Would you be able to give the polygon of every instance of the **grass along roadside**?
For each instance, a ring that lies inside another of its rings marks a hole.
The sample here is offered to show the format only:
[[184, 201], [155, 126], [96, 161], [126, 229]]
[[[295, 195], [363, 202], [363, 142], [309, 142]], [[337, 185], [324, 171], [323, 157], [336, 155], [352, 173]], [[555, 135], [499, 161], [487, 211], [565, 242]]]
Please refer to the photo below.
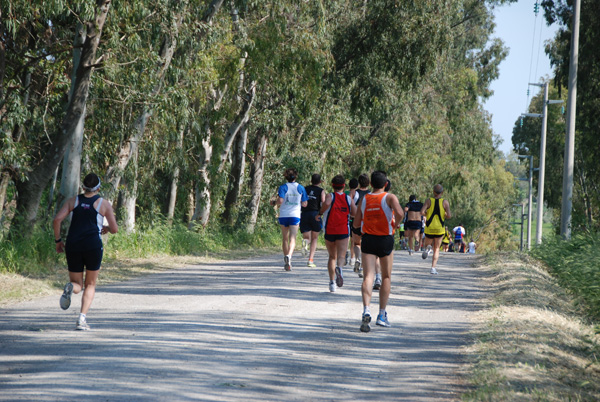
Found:
[[467, 376], [472, 389], [462, 397], [464, 401], [600, 401], [600, 336], [595, 334], [593, 325], [584, 321], [581, 310], [577, 308], [572, 298], [542, 266], [533, 259], [515, 254], [498, 254], [487, 257], [487, 268], [492, 274], [486, 279], [490, 294], [489, 307], [476, 314], [474, 334], [476, 341], [467, 351], [470, 361]]

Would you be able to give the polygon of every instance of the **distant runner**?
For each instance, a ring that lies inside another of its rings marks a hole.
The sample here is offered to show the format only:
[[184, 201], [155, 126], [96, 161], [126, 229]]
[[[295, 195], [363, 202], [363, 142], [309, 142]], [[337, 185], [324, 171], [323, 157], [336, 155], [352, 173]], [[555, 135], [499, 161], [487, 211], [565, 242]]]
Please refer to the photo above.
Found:
[[408, 249], [409, 255], [413, 255], [413, 251], [418, 251], [420, 246], [420, 242], [422, 226], [422, 221], [421, 210], [423, 207], [423, 203], [419, 201], [415, 195], [410, 195], [409, 201], [405, 206], [404, 210], [406, 214], [405, 235], [408, 240]]
[[303, 243], [302, 248], [303, 254], [308, 254], [308, 259], [307, 266], [312, 267], [316, 267], [314, 261], [314, 257], [317, 246], [319, 233], [322, 229], [322, 222], [316, 219], [322, 204], [325, 200], [325, 191], [319, 186], [322, 182], [320, 174], [313, 174], [311, 180], [311, 185], [305, 188], [308, 198], [307, 205], [303, 207], [301, 213], [300, 230], [303, 236]]
[[[70, 307], [72, 293], [79, 294], [83, 289], [80, 314], [76, 324], [76, 330], [89, 330], [90, 327], [87, 322], [87, 314], [94, 298], [97, 280], [103, 256], [103, 247], [101, 235], [108, 233], [117, 233], [118, 228], [111, 204], [98, 195], [101, 184], [97, 174], [91, 173], [84, 178], [82, 186], [84, 193], [67, 200], [54, 218], [53, 225], [57, 253], [65, 252], [68, 268], [70, 281], [64, 287], [63, 294], [60, 299], [60, 306], [64, 311]], [[72, 212], [72, 217], [65, 245], [61, 237], [61, 224]], [[106, 218], [108, 226], [103, 226], [104, 218]], [[84, 284], [84, 269], [85, 271], [85, 287]]]
[[468, 245], [468, 252], [471, 254], [475, 254], [478, 246], [471, 237], [469, 244]]
[[465, 245], [464, 238], [466, 234], [466, 231], [461, 223], [456, 227], [453, 229], [455, 250], [459, 252], [464, 252], [466, 244]]
[[432, 261], [431, 274], [437, 274], [436, 266], [438, 261], [440, 248], [445, 231], [444, 222], [452, 217], [448, 201], [441, 198], [443, 193], [443, 188], [441, 184], [436, 184], [433, 189], [434, 197], [427, 199], [420, 213], [427, 218], [425, 230], [425, 244], [426, 248], [421, 255], [424, 260], [431, 254], [433, 245], [433, 256]]
[[[350, 263], [354, 266], [354, 272], [358, 273], [358, 275], [361, 279], [363, 276], [363, 269], [361, 265], [361, 239], [362, 233], [360, 232], [360, 228], [354, 229], [353, 227], [352, 232], [352, 245], [354, 252], [355, 260]], [[369, 190], [370, 180], [368, 174], [362, 173], [358, 179], [359, 187], [356, 191], [357, 195], [354, 200], [357, 207], [366, 193], [367, 194], [371, 191]]]

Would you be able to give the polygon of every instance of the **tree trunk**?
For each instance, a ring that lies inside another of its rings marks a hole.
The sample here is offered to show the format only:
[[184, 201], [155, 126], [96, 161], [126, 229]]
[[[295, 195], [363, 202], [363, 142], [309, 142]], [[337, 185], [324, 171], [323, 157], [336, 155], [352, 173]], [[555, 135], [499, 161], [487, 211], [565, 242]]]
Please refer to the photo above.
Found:
[[224, 147], [220, 157], [219, 167], [216, 172], [220, 173], [223, 171], [225, 163], [228, 157], [231, 147], [236, 136], [240, 130], [248, 121], [251, 108], [255, 98], [256, 90], [256, 82], [252, 81], [248, 90], [247, 96], [244, 98], [242, 107], [238, 115], [227, 131], [226, 137], [224, 141]]
[[[65, 200], [76, 195], [79, 191], [81, 171], [81, 162], [82, 148], [84, 129], [84, 123], [86, 108], [84, 104], [83, 112], [80, 116], [79, 120], [73, 129], [72, 140], [66, 149], [63, 161], [62, 175], [58, 197], [56, 204], [57, 210], [61, 208]], [[76, 32], [74, 41], [73, 60], [74, 72], [77, 68], [81, 59], [81, 47], [84, 43], [86, 38], [86, 33], [83, 25], [79, 22]], [[72, 103], [76, 77], [73, 72], [71, 88], [68, 101]]]
[[123, 229], [126, 233], [130, 233], [135, 230], [136, 216], [136, 211], [135, 209], [137, 200], [138, 180], [138, 152], [136, 151], [132, 157], [133, 164], [132, 171], [125, 176], [126, 185], [121, 194], [121, 211], [122, 215], [121, 217]]
[[0, 232], [2, 228], [1, 226], [1, 222], [3, 222], [4, 206], [6, 201], [6, 197], [8, 186], [10, 182], [10, 174], [7, 172], [1, 172], [0, 177]]
[[[118, 187], [124, 171], [143, 137], [146, 125], [148, 120], [152, 114], [152, 109], [145, 106], [140, 116], [136, 121], [134, 125], [133, 133], [122, 145], [118, 153], [117, 162], [107, 170], [106, 181], [109, 185], [107, 192], [109, 201], [117, 192]], [[165, 36], [161, 49], [161, 57], [162, 61], [158, 75], [158, 81], [149, 97], [155, 97], [160, 93], [166, 73], [171, 63], [176, 46], [176, 40], [179, 29], [187, 12], [187, 2], [176, 19], [174, 31]], [[214, 17], [220, 8], [224, 0], [213, 0], [209, 6], [202, 22], [211, 26]]]
[[233, 210], [238, 202], [241, 187], [245, 169], [245, 159], [247, 138], [248, 124], [245, 124], [240, 130], [233, 147], [233, 156], [229, 182], [229, 187], [225, 198], [224, 207], [224, 211], [222, 217], [224, 222], [228, 224], [233, 224]]
[[248, 233], [254, 233], [259, 211], [264, 175], [264, 165], [266, 154], [268, 138], [266, 132], [262, 131], [257, 136], [254, 146], [254, 159], [251, 166], [250, 177], [250, 181], [251, 197], [248, 203], [249, 217], [247, 228]]
[[188, 203], [187, 208], [188, 206], [188, 211], [186, 215], [187, 224], [189, 225], [192, 221], [193, 215], [194, 215], [195, 203], [195, 186], [192, 186], [192, 187], [188, 193]]
[[[167, 220], [169, 225], [171, 225], [173, 221], [175, 208], [176, 204], [176, 200], [178, 185], [178, 181], [180, 173], [179, 165], [177, 164], [174, 169], [170, 189], [170, 193], [167, 214]], [[183, 142], [185, 130], [185, 127], [182, 127], [180, 131], [177, 143], [177, 149], [180, 150], [183, 148]]]
[[209, 220], [211, 204], [209, 187], [210, 183], [209, 167], [212, 156], [211, 134], [210, 125], [208, 121], [205, 124], [205, 135], [201, 142], [202, 151], [199, 156], [201, 161], [198, 171], [198, 178], [196, 181], [195, 208], [189, 227], [192, 228], [195, 223], [199, 223], [203, 226], [206, 226]]
[[96, 62], [96, 54], [99, 44], [102, 31], [110, 6], [111, 0], [96, 0], [95, 20], [86, 22], [87, 37], [82, 48], [81, 61], [77, 68], [72, 100], [69, 104], [64, 118], [61, 125], [61, 132], [54, 140], [51, 146], [35, 169], [28, 176], [28, 180], [17, 183], [18, 196], [17, 201], [17, 212], [20, 223], [24, 225], [23, 229], [31, 228], [35, 222], [42, 194], [48, 183], [62, 159], [68, 145], [72, 140], [71, 136], [84, 113], [89, 91], [92, 72]]

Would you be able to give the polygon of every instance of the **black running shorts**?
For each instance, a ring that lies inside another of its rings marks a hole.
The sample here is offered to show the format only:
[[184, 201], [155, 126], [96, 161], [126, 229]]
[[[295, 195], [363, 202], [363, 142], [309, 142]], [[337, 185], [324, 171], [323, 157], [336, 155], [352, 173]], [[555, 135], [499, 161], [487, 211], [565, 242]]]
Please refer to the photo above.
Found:
[[372, 254], [378, 257], [385, 257], [389, 255], [393, 252], [394, 248], [394, 235], [379, 236], [367, 234], [363, 234], [362, 239], [361, 245], [361, 249], [362, 253]]
[[89, 271], [95, 271], [99, 270], [101, 265], [103, 254], [103, 248], [96, 249], [83, 252], [66, 251], [66, 258], [69, 272], [83, 272], [84, 268]]

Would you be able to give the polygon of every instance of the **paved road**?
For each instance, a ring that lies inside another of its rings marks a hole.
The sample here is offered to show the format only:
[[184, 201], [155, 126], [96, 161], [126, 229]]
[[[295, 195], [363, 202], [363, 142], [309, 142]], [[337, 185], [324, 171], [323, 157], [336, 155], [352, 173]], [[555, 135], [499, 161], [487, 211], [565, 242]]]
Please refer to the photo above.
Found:
[[[0, 309], [0, 400], [61, 401], [198, 401], [444, 401], [456, 399], [464, 389], [459, 373], [463, 359], [460, 348], [468, 343], [469, 315], [480, 307], [483, 293], [474, 255], [443, 255], [438, 266], [439, 276], [429, 275], [430, 260], [423, 261], [419, 255], [410, 256], [405, 252], [396, 252], [388, 312], [392, 328], [373, 327], [367, 334], [359, 332], [361, 312], [360, 279], [351, 271], [346, 272], [344, 288], [329, 294], [326, 269], [304, 267], [305, 259], [295, 255], [293, 272], [283, 272], [280, 256], [211, 263], [171, 270], [100, 288], [88, 317], [92, 332], [74, 331], [81, 297], [75, 295], [71, 309], [63, 312], [58, 305], [59, 294]], [[326, 262], [326, 252], [320, 249], [315, 262], [322, 268]], [[371, 310], [376, 314], [378, 297], [374, 295]]]

